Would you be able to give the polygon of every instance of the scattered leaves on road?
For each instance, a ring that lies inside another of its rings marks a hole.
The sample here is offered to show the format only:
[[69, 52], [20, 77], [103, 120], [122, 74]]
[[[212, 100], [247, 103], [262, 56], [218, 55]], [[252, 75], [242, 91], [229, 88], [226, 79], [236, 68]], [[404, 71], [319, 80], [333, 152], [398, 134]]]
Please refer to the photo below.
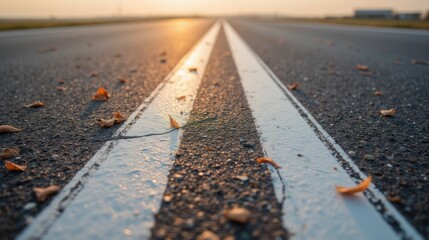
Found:
[[251, 215], [251, 212], [248, 210], [244, 208], [236, 207], [233, 208], [228, 210], [225, 210], [224, 215], [228, 220], [239, 223], [243, 224], [247, 223], [250, 219]]
[[106, 101], [109, 97], [110, 99], [110, 95], [106, 90], [106, 89], [102, 87], [99, 87], [96, 93], [92, 96], [92, 100], [95, 101]]
[[365, 191], [369, 186], [372, 180], [372, 178], [373, 177], [369, 176], [367, 178], [358, 185], [353, 187], [350, 187], [336, 186], [336, 191], [342, 194], [349, 195]]
[[378, 96], [382, 96], [384, 94], [380, 91], [376, 91], [375, 90], [374, 95]]
[[114, 118], [114, 123], [117, 124], [115, 123], [120, 123], [126, 120], [127, 118], [119, 112], [114, 112], [113, 114]]
[[297, 83], [291, 83], [293, 84], [288, 84], [287, 87], [289, 90], [296, 90], [298, 88], [299, 84]]
[[380, 110], [380, 114], [385, 117], [391, 117], [395, 115], [396, 113], [396, 111], [393, 107], [392, 109], [386, 110]]
[[15, 149], [7, 148], [3, 149], [2, 150], [0, 153], [0, 158], [3, 159], [7, 159], [19, 156], [19, 150]]
[[259, 164], [263, 163], [267, 163], [272, 165], [274, 167], [278, 169], [282, 167], [278, 165], [273, 159], [265, 157], [261, 157], [257, 159], [257, 161]]
[[111, 119], [96, 119], [96, 122], [103, 128], [109, 128], [113, 126], [115, 122], [115, 119], [113, 118]]
[[170, 126], [173, 128], [179, 129], [180, 127], [180, 126], [176, 120], [174, 119], [169, 115], [168, 114], [170, 121]]
[[6, 160], [4, 163], [7, 170], [10, 171], [24, 171], [28, 168], [27, 167], [26, 165], [19, 165]]
[[360, 71], [364, 72], [368, 72], [369, 71], [369, 67], [365, 65], [363, 65], [358, 64], [355, 68]]
[[220, 240], [220, 237], [219, 237], [214, 233], [210, 231], [204, 231], [203, 233], [197, 236], [196, 240]]
[[0, 125], [0, 133], [14, 133], [22, 131], [23, 130], [9, 125]]
[[35, 108], [44, 107], [44, 103], [40, 101], [35, 101], [35, 102], [24, 105], [23, 106], [23, 107], [28, 108]]
[[36, 198], [38, 202], [42, 202], [44, 201], [50, 196], [56, 193], [60, 190], [60, 187], [56, 185], [51, 185], [51, 186], [44, 188], [33, 188], [33, 190], [36, 196]]

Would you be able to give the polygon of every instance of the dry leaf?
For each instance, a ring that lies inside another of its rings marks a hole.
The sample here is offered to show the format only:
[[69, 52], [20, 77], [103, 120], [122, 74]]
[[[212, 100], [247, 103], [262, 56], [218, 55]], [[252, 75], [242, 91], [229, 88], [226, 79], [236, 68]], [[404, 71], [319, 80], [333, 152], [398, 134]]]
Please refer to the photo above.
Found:
[[0, 133], [14, 133], [22, 131], [23, 130], [9, 125], [0, 125]]
[[237, 222], [243, 224], [248, 222], [251, 216], [251, 212], [245, 208], [235, 207], [235, 208], [228, 210], [225, 211], [224, 214], [227, 219], [231, 221]]
[[118, 80], [119, 83], [124, 84], [128, 81], [126, 78], [119, 77]]
[[127, 118], [124, 116], [119, 112], [115, 112], [113, 113], [114, 119], [114, 123], [120, 123], [126, 120]]
[[185, 101], [186, 100], [186, 96], [184, 95], [182, 96], [180, 96], [176, 98], [178, 101]]
[[299, 84], [297, 83], [291, 83], [293, 84], [288, 84], [287, 88], [290, 90], [296, 90], [298, 88]]
[[20, 165], [7, 161], [5, 161], [5, 166], [7, 170], [12, 171], [24, 171], [28, 168], [27, 167], [26, 165]]
[[374, 95], [378, 96], [382, 96], [384, 94], [380, 91], [376, 91], [375, 90]]
[[180, 126], [176, 120], [175, 120], [169, 115], [170, 122], [170, 126], [174, 128], [179, 129], [180, 127]]
[[188, 67], [189, 72], [196, 73], [197, 72], [197, 68], [195, 67], [190, 67], [189, 69]]
[[92, 98], [93, 101], [106, 101], [109, 97], [110, 99], [110, 95], [103, 87], [99, 87], [96, 93], [96, 94], [93, 95]]
[[57, 89], [57, 91], [65, 91], [66, 89], [66, 88], [62, 86], [58, 86]]
[[91, 77], [97, 77], [98, 76], [98, 72], [94, 71], [90, 73], [89, 76], [89, 77], [93, 78]]
[[38, 202], [42, 202], [44, 201], [50, 196], [56, 193], [60, 190], [60, 187], [56, 185], [51, 185], [51, 186], [44, 188], [33, 188], [33, 190], [36, 196]]
[[393, 109], [385, 110], [380, 110], [380, 114], [383, 116], [387, 117], [391, 117], [395, 115], [396, 114], [396, 110], [392, 108]]
[[257, 162], [261, 164], [262, 163], [268, 163], [272, 165], [274, 167], [278, 169], [281, 168], [273, 159], [265, 157], [261, 157], [257, 159]]
[[108, 128], [113, 126], [115, 122], [115, 119], [111, 118], [113, 119], [97, 119], [96, 122], [103, 128]]
[[19, 150], [7, 148], [3, 149], [0, 153], [0, 158], [3, 159], [7, 159], [19, 156]]
[[398, 196], [389, 196], [388, 195], [387, 200], [393, 203], [402, 203], [402, 201], [400, 197]]
[[361, 64], [357, 65], [356, 66], [355, 68], [360, 71], [366, 72], [370, 70], [369, 69], [368, 66], [364, 65], [359, 65]]
[[204, 231], [203, 233], [197, 236], [196, 240], [220, 240], [220, 238], [214, 233], [210, 231]]
[[28, 108], [35, 108], [44, 107], [44, 103], [40, 101], [36, 101], [34, 102], [29, 104], [23, 105], [23, 107]]
[[358, 185], [354, 187], [350, 187], [336, 186], [336, 189], [338, 193], [349, 195], [365, 191], [369, 186], [372, 180], [372, 178], [370, 175], [368, 178], [363, 181]]

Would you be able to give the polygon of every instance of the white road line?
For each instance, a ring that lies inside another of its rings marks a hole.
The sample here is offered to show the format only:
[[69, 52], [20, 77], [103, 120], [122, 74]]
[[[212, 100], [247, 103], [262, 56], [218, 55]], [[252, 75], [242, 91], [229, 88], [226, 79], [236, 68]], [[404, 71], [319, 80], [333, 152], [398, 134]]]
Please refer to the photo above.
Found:
[[[123, 140], [110, 141], [105, 144], [52, 202], [17, 239], [125, 239], [146, 239], [150, 237], [150, 230], [154, 223], [154, 214], [158, 212], [168, 179], [168, 175], [174, 159], [174, 153], [179, 146], [182, 130], [161, 135]], [[133, 136], [170, 131], [168, 113], [172, 116], [182, 125], [186, 123], [193, 105], [201, 80], [219, 32], [220, 23], [216, 23], [187, 55], [164, 81], [139, 108], [130, 116], [128, 120], [116, 135]], [[179, 101], [175, 98], [183, 95], [187, 96], [186, 101]], [[197, 73], [188, 70], [192, 67], [197, 67]]]
[[[366, 177], [308, 112], [274, 75], [263, 62], [228, 24], [223, 24], [229, 44], [245, 93], [259, 132], [261, 136], [261, 143], [267, 156], [272, 158], [283, 167], [277, 171], [269, 166], [272, 173], [273, 182], [278, 200], [283, 203], [283, 223], [293, 235], [295, 239], [422, 239], [418, 232], [410, 225], [373, 185], [366, 192], [367, 198], [362, 194], [358, 194], [354, 197], [347, 197], [339, 195], [335, 190], [335, 185], [355, 185], [348, 172], [352, 172], [358, 179]], [[373, 203], [378, 201], [378, 206], [384, 207], [384, 213], [376, 209]], [[301, 116], [300, 112], [308, 117], [305, 119]], [[343, 168], [346, 164], [350, 169]], [[296, 155], [303, 154], [302, 158]], [[340, 164], [341, 160], [347, 163]]]

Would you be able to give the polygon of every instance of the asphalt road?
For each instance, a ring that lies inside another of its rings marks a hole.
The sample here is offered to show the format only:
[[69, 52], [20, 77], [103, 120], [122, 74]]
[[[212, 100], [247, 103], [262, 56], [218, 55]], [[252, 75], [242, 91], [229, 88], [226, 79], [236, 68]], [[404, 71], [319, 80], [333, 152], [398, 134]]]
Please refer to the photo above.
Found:
[[[213, 21], [203, 20], [182, 19], [130, 24], [65, 28], [8, 32], [0, 33], [0, 123], [12, 125], [24, 129], [18, 134], [1, 134], [0, 139], [0, 148], [19, 148], [22, 159], [16, 162], [22, 164], [27, 163], [29, 169], [23, 173], [8, 172], [4, 167], [0, 169], [0, 239], [12, 239], [42, 209], [47, 205], [49, 201], [37, 205], [33, 208], [24, 210], [26, 204], [36, 202], [32, 187], [44, 187], [55, 184], [63, 187], [105, 142], [96, 140], [110, 137], [120, 126], [102, 130], [96, 123], [96, 118], [109, 118], [115, 110], [129, 116], [163, 79], [209, 28]], [[113, 96], [106, 102], [92, 102], [91, 97], [101, 85]], [[35, 101], [44, 101], [45, 108], [27, 109], [21, 106]], [[118, 82], [118, 77], [128, 79], [124, 85]], [[65, 91], [57, 91], [58, 86], [65, 87]]]
[[[429, 191], [429, 141], [428, 136], [429, 120], [429, 65], [412, 64], [412, 60], [429, 60], [429, 33], [413, 31], [332, 25], [275, 22], [248, 20], [232, 20], [232, 25], [251, 47], [285, 84], [299, 82], [299, 89], [293, 93], [323, 127], [347, 153], [352, 152], [351, 157], [363, 172], [374, 177], [374, 183], [417, 228], [425, 237], [429, 239]], [[394, 117], [384, 118], [379, 115], [379, 110], [394, 108], [398, 111]], [[371, 75], [367, 77], [354, 67], [359, 64], [368, 65]], [[374, 91], [381, 91], [383, 96], [375, 96]]]
[[[0, 33], [0, 124], [8, 124], [24, 129], [18, 134], [0, 134], [0, 148], [20, 148], [21, 158], [15, 162], [28, 164], [29, 169], [22, 173], [12, 173], [0, 167], [0, 239], [13, 239], [50, 201], [30, 206], [37, 201], [31, 189], [56, 184], [63, 187], [104, 143], [101, 139], [109, 138], [121, 125], [102, 130], [94, 120], [108, 117], [116, 110], [128, 115], [136, 109], [210, 27], [214, 20], [198, 19], [183, 19], [130, 24], [20, 31]], [[231, 19], [230, 23], [252, 48], [285, 84], [296, 82], [300, 85], [293, 93], [324, 128], [352, 158], [364, 173], [373, 176], [375, 184], [425, 237], [429, 238], [429, 196], [428, 111], [429, 65], [411, 64], [412, 59], [429, 60], [429, 34], [404, 31], [354, 27]], [[176, 238], [191, 239], [206, 229], [219, 233], [220, 237], [282, 239], [288, 236], [287, 227], [281, 226], [281, 207], [276, 201], [269, 173], [263, 165], [257, 165], [253, 159], [264, 154], [224, 35], [221, 31], [206, 71], [189, 121], [212, 119], [186, 128], [170, 174], [165, 196], [177, 196], [162, 204], [159, 213], [155, 215], [154, 239]], [[250, 209], [255, 217], [245, 226], [225, 222], [222, 211], [237, 206], [244, 206]], [[100, 103], [92, 102], [91, 97], [100, 85], [113, 95], [108, 101]], [[380, 109], [396, 108], [397, 115], [387, 118], [378, 115]], [[25, 109], [22, 105], [39, 100], [45, 103], [45, 108]], [[354, 67], [358, 64], [368, 65], [371, 75], [366, 77]], [[124, 85], [118, 82], [118, 77], [128, 79]], [[242, 175], [249, 177], [244, 181], [233, 177]], [[374, 96], [375, 90], [383, 92], [383, 96]], [[58, 86], [64, 86], [66, 91], [57, 91]]]

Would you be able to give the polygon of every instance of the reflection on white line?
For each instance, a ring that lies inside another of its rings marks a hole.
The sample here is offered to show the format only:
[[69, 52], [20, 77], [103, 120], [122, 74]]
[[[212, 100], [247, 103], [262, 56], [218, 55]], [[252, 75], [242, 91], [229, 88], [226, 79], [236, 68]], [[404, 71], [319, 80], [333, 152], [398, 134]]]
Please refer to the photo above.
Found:
[[[272, 158], [283, 167], [278, 172], [271, 167], [273, 182], [278, 200], [282, 202], [285, 196], [283, 207], [283, 222], [286, 228], [293, 234], [293, 239], [400, 239], [404, 237], [410, 237], [414, 239], [422, 239], [415, 230], [384, 198], [372, 185], [371, 191], [376, 192], [377, 196], [384, 204], [388, 213], [399, 223], [406, 236], [402, 236], [391, 227], [363, 194], [358, 194], [353, 197], [340, 196], [335, 190], [335, 185], [355, 185], [354, 181], [342, 167], [325, 144], [319, 138], [310, 126], [286, 96], [287, 90], [272, 74], [253, 51], [246, 44], [228, 23], [223, 23], [227, 38], [245, 93], [259, 132], [261, 136], [261, 143], [267, 156]], [[360, 171], [356, 170], [361, 177], [365, 177]], [[353, 168], [358, 168], [350, 161]], [[301, 105], [302, 111], [307, 112]], [[316, 123], [316, 128], [321, 127]]]
[[[31, 239], [35, 238], [52, 239], [122, 239], [148, 239], [154, 223], [154, 215], [159, 209], [161, 201], [167, 182], [167, 177], [174, 158], [174, 153], [180, 144], [181, 130], [162, 135], [108, 142], [97, 153], [52, 202], [19, 237], [19, 239]], [[182, 126], [187, 122], [197, 91], [220, 29], [220, 24], [216, 23], [186, 56], [166, 79], [151, 95], [146, 102], [150, 102], [139, 107], [123, 126], [131, 125], [124, 136], [135, 136], [170, 131], [168, 114], [172, 115]], [[186, 101], [177, 101], [176, 97], [186, 95]], [[197, 72], [190, 72], [188, 68], [197, 68]]]

